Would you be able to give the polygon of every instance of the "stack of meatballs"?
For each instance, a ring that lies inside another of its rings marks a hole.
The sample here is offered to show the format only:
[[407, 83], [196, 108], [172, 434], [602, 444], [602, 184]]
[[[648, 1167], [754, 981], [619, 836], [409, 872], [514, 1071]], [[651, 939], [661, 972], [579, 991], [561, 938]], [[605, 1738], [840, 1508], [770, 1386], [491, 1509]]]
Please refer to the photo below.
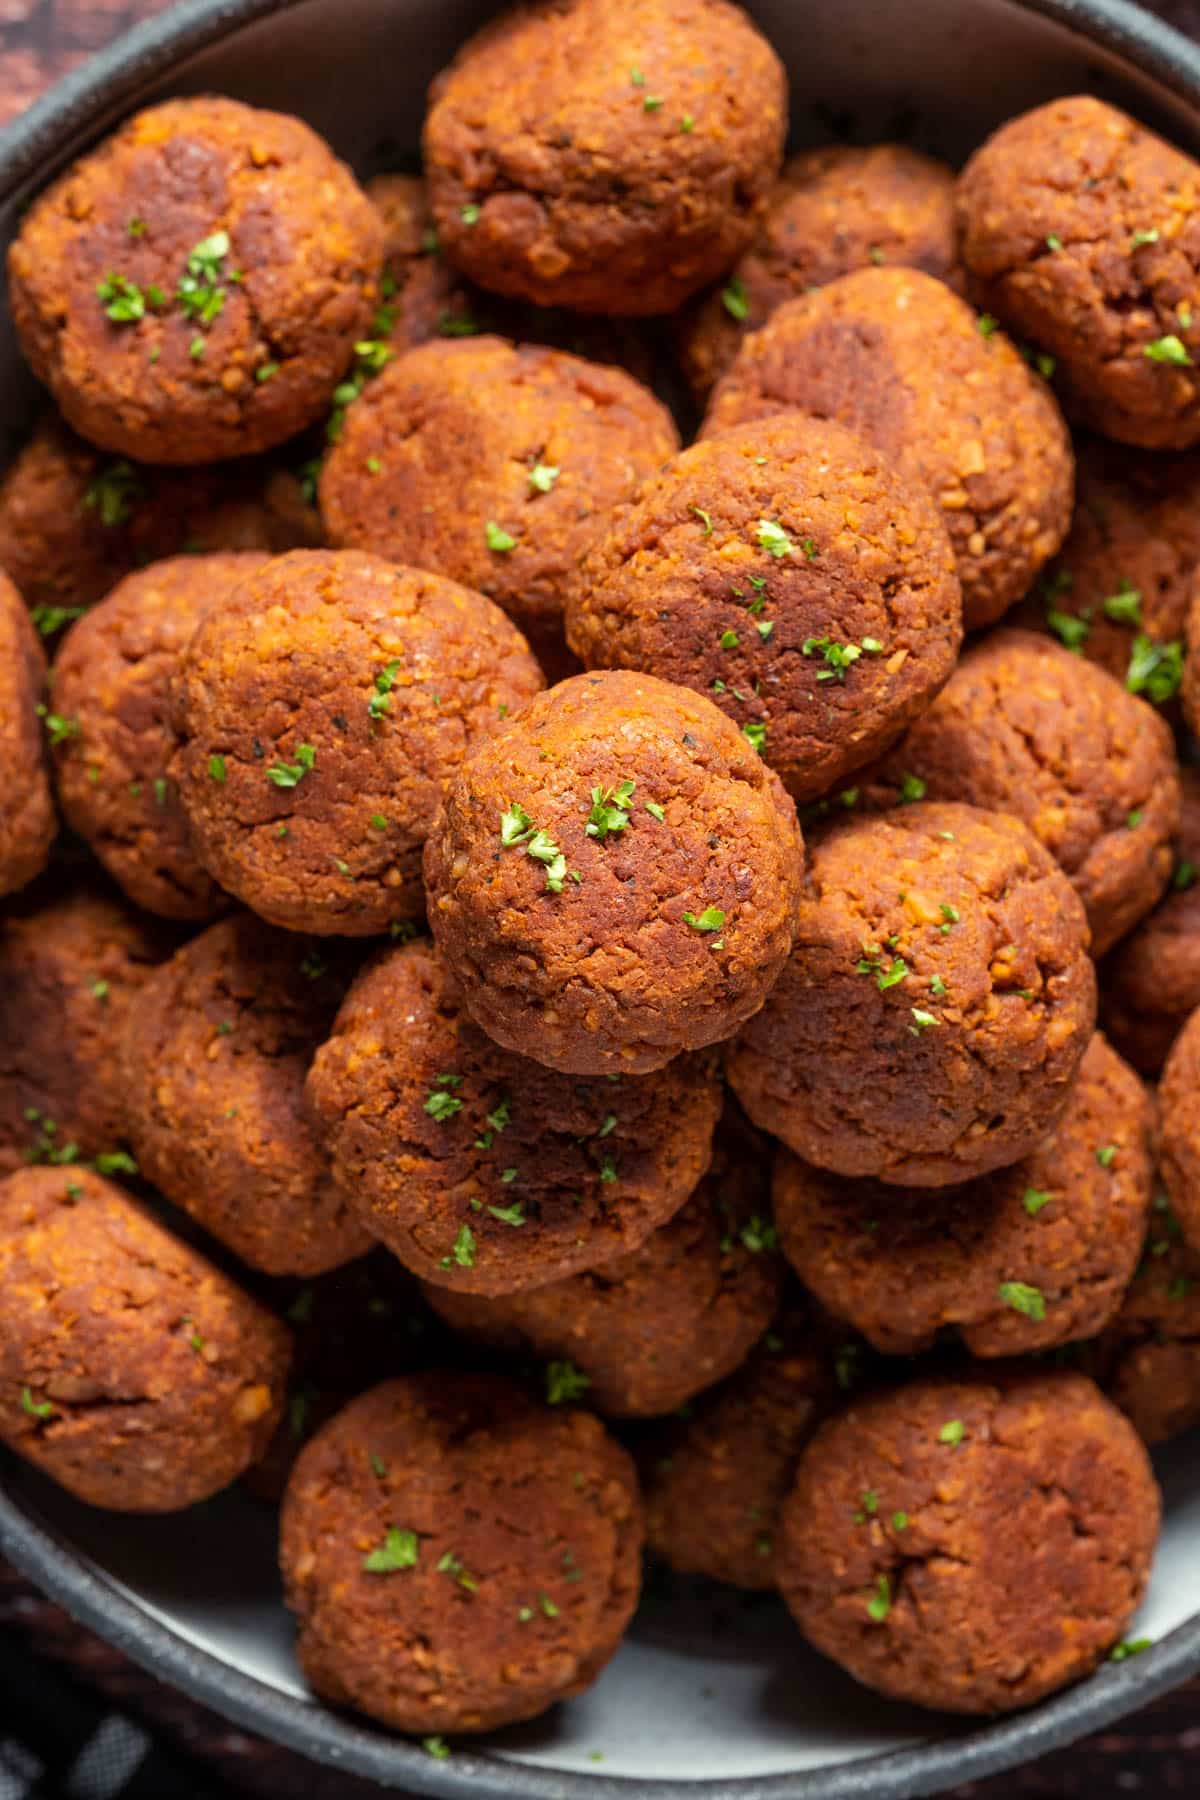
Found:
[[1200, 789], [1186, 728], [1200, 728], [1200, 167], [1107, 103], [1067, 97], [1003, 125], [960, 172], [898, 144], [784, 153], [787, 87], [772, 47], [729, 0], [532, 0], [472, 37], [430, 90], [422, 177], [383, 173], [363, 188], [305, 123], [214, 96], [168, 101], [132, 118], [35, 200], [8, 255], [11, 316], [52, 405], [0, 484], [0, 1163], [0, 1438], [84, 1502], [128, 1512], [184, 1509], [239, 1479], [281, 1511], [281, 1571], [313, 1690], [428, 1743], [535, 1717], [597, 1677], [635, 1615], [644, 1546], [675, 1569], [781, 1595], [805, 1637], [869, 1688], [925, 1706], [986, 1715], [1025, 1705], [1129, 1651], [1161, 1513], [1146, 1446], [1200, 1423]]

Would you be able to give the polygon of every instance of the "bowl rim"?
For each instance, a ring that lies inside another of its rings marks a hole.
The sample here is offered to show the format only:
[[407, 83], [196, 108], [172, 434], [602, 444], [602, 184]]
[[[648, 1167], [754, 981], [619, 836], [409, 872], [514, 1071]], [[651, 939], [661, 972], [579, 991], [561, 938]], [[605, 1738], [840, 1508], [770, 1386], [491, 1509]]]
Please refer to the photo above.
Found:
[[[435, 1760], [416, 1743], [281, 1690], [200, 1648], [130, 1597], [122, 1587], [65, 1545], [0, 1488], [0, 1553], [72, 1616], [141, 1666], [229, 1720], [321, 1764], [438, 1800], [629, 1800], [635, 1779], [651, 1800], [910, 1800], [997, 1773], [1057, 1750], [1145, 1705], [1200, 1671], [1200, 1612], [1136, 1657], [1098, 1669], [1090, 1678], [1023, 1713], [911, 1746], [817, 1769], [715, 1780], [648, 1780], [542, 1767], [456, 1747], [450, 1760]], [[145, 88], [188, 57], [265, 18], [312, 3], [308, 0], [182, 0], [94, 53], [0, 132], [0, 205], [13, 202], [26, 186], [40, 186], [47, 163], [56, 168], [126, 112]], [[1200, 113], [1200, 46], [1129, 0], [1004, 0], [1005, 5], [1040, 16], [1128, 62]]]

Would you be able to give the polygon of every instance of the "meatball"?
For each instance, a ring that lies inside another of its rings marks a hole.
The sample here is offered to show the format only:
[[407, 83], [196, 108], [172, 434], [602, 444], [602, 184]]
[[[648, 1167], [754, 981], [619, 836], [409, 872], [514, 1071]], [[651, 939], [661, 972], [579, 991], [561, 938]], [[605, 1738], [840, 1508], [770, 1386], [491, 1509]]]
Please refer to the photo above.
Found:
[[300, 120], [210, 95], [167, 100], [138, 114], [61, 176], [26, 212], [8, 258], [10, 305], [21, 347], [72, 427], [104, 449], [158, 463], [193, 464], [249, 454], [280, 443], [318, 418], [371, 322], [383, 237], [374, 209], [326, 144]]
[[959, 1713], [997, 1713], [1021, 1708], [1093, 1670], [1121, 1638], [1142, 1597], [1159, 1528], [1161, 1501], [1148, 1458], [1132, 1427], [1088, 1379], [1073, 1373], [1012, 1370], [921, 1380], [863, 1399], [819, 1429], [802, 1454], [796, 1481], [782, 1509], [777, 1567], [782, 1595], [808, 1640], [865, 1685], [894, 1698]]
[[779, 169], [787, 123], [786, 77], [778, 57], [739, 8], [720, 0], [538, 0], [504, 12], [468, 41], [433, 85], [422, 139], [429, 191], [441, 243], [449, 260], [486, 288], [538, 302], [609, 314], [664, 314], [723, 272], [753, 240]]
[[[57, 830], [40, 715], [45, 711], [42, 699], [46, 681], [46, 659], [22, 598], [10, 580], [0, 571], [0, 771], [4, 776], [0, 797], [0, 897], [23, 888], [41, 872], [47, 861]], [[54, 736], [71, 728], [57, 713], [46, 716], [47, 727]]]
[[678, 350], [684, 374], [697, 401], [703, 404], [716, 381], [728, 371], [747, 332], [760, 328], [778, 305], [857, 268], [884, 263], [916, 267], [957, 286], [959, 279], [954, 213], [955, 177], [949, 166], [900, 144], [884, 143], [863, 148], [840, 144], [805, 150], [786, 161], [757, 237], [739, 259], [723, 285], [694, 302], [682, 318]]
[[118, 1167], [128, 1160], [115, 1149], [124, 1132], [125, 1094], [118, 1065], [118, 1047], [131, 1005], [155, 966], [170, 954], [178, 940], [168, 928], [133, 912], [105, 889], [83, 887], [47, 900], [40, 891], [23, 898], [19, 909], [9, 912], [0, 926], [0, 1172], [9, 1172], [25, 1162], [69, 1163], [97, 1157]]
[[195, 630], [208, 611], [268, 560], [262, 553], [246, 552], [172, 558], [125, 577], [107, 598], [74, 623], [53, 664], [55, 708], [73, 727], [56, 748], [58, 796], [69, 825], [83, 838], [130, 899], [148, 911], [168, 918], [205, 920], [221, 912], [228, 901], [192, 852], [185, 816], [166, 772], [172, 744], [168, 720], [169, 687]]
[[685, 1205], [636, 1250], [592, 1270], [500, 1299], [426, 1286], [426, 1300], [450, 1327], [497, 1349], [526, 1348], [547, 1361], [547, 1394], [553, 1401], [562, 1389], [581, 1394], [600, 1412], [615, 1417], [655, 1416], [671, 1412], [739, 1367], [770, 1322], [780, 1299], [782, 1271], [769, 1209], [769, 1153], [726, 1132], [712, 1170]]
[[1071, 523], [1073, 462], [1069, 439], [1051, 394], [1003, 335], [989, 328], [944, 284], [916, 270], [868, 267], [779, 307], [762, 330], [747, 338], [733, 366], [715, 390], [704, 428], [705, 435], [789, 408], [838, 420], [863, 436], [908, 475], [925, 484], [942, 510], [962, 585], [965, 624], [973, 630], [993, 622], [1026, 593], [1044, 563], [1059, 547]]
[[311, 1685], [326, 1699], [358, 1709], [391, 1726], [416, 1733], [476, 1732], [531, 1718], [589, 1686], [617, 1649], [638, 1600], [642, 1533], [641, 1507], [631, 1460], [592, 1414], [545, 1410], [502, 1379], [437, 1372], [384, 1383], [360, 1397], [328, 1423], [299, 1456], [285, 1496], [281, 1522], [281, 1560], [287, 1604], [298, 1618], [298, 1658]]
[[1005, 629], [992, 634], [967, 653], [939, 695], [886, 760], [862, 785], [867, 802], [893, 803], [918, 791], [934, 800], [957, 800], [1020, 817], [1068, 875], [1087, 913], [1094, 955], [1102, 955], [1156, 904], [1170, 880], [1180, 807], [1179, 779], [1173, 737], [1165, 721], [1104, 671], [1038, 634]]
[[1168, 1053], [1158, 1091], [1160, 1134], [1160, 1173], [1187, 1245], [1200, 1252], [1200, 1009], [1185, 1022]]
[[1200, 261], [1200, 167], [1191, 159], [1103, 100], [1081, 95], [1053, 100], [1006, 123], [975, 152], [960, 176], [958, 199], [962, 258], [977, 297], [1017, 332], [1032, 339], [1057, 360], [1057, 383], [1072, 414], [1112, 439], [1153, 449], [1185, 449], [1200, 439], [1200, 396], [1191, 352], [1200, 348], [1200, 323], [1191, 321]]
[[1141, 1073], [1151, 1077], [1159, 1072], [1177, 1033], [1200, 1002], [1200, 888], [1196, 885], [1200, 867], [1200, 773], [1185, 764], [1179, 770], [1182, 801], [1180, 824], [1175, 838], [1173, 871], [1165, 897], [1113, 952], [1104, 966], [1101, 994], [1104, 1027], [1118, 1049]]
[[1185, 651], [1181, 682], [1182, 709], [1187, 725], [1194, 736], [1200, 736], [1200, 570], [1193, 580], [1193, 587], [1186, 626]]
[[1065, 876], [1020, 820], [962, 805], [928, 803], [828, 827], [814, 841], [793, 954], [765, 1006], [727, 1049], [726, 1075], [750, 1118], [818, 1167], [904, 1186], [941, 1187], [1004, 1167], [1032, 1151], [1062, 1112], [1095, 1023], [1096, 993], [1083, 908]]
[[567, 617], [568, 642], [588, 667], [616, 666], [647, 670], [714, 696], [741, 728], [760, 736], [763, 753], [797, 801], [811, 799], [889, 745], [929, 704], [953, 669], [961, 638], [961, 593], [941, 516], [929, 496], [841, 426], [785, 413], [695, 444], [646, 481], [584, 556], [571, 586]]
[[541, 687], [541, 673], [521, 636], [489, 601], [439, 576], [393, 566], [362, 552], [298, 551], [271, 561], [212, 606], [181, 658], [172, 683], [171, 717], [177, 742], [169, 764], [196, 855], [213, 879], [274, 925], [317, 934], [370, 935], [421, 915], [420, 852], [444, 784], [476, 737]]
[[373, 1239], [332, 1179], [327, 1160], [303, 1107], [304, 1081], [312, 1055], [326, 1035], [344, 993], [349, 970], [327, 960], [315, 943], [282, 935], [248, 914], [216, 924], [186, 944], [146, 982], [128, 1018], [121, 1049], [127, 1106], [126, 1129], [143, 1176], [251, 1266], [271, 1273], [318, 1274], [369, 1250]]
[[19, 1171], [0, 1183], [0, 1383], [5, 1397], [0, 1427], [2, 1440], [85, 1503], [125, 1512], [166, 1512], [188, 1507], [227, 1486], [263, 1453], [282, 1411], [290, 1353], [289, 1333], [270, 1314], [195, 1251], [173, 1237], [124, 1191], [84, 1168], [46, 1167]]
[[677, 1212], [708, 1168], [713, 1130], [720, 1112], [720, 1084], [712, 1053], [679, 1058], [661, 1073], [623, 1078], [570, 1079], [492, 1042], [472, 1021], [444, 959], [425, 941], [381, 953], [357, 978], [308, 1076], [308, 1102], [323, 1128], [336, 1180], [361, 1221], [409, 1267], [433, 1283], [481, 1295], [513, 1294], [628, 1255]]
[[1153, 1112], [1140, 1082], [1097, 1033], [1085, 1054], [1065, 1107], [1049, 1134], [1025, 1158], [984, 1178], [932, 1191], [886, 1188], [876, 1180], [845, 1181], [784, 1154], [775, 1169], [774, 1210], [783, 1251], [806, 1287], [832, 1313], [848, 1322], [883, 1353], [905, 1355], [932, 1348], [941, 1331], [956, 1329], [974, 1356], [1021, 1355], [1098, 1335], [1116, 1314], [1139, 1259], [1148, 1221], [1153, 1174], [1149, 1143]]
[[[520, 623], [536, 631], [560, 625], [567, 584], [579, 555], [604, 528], [609, 512], [678, 448], [678, 435], [664, 406], [623, 372], [535, 346], [515, 346], [497, 337], [429, 343], [392, 362], [353, 405], [322, 470], [319, 500], [331, 541], [441, 573], [487, 595]], [[453, 472], [452, 504], [447, 504], [447, 475]]]
[[1200, 1255], [1182, 1242], [1179, 1225], [1164, 1194], [1155, 1197], [1145, 1256], [1114, 1323], [1098, 1345], [1102, 1384], [1147, 1444], [1157, 1445], [1200, 1424]]
[[746, 737], [706, 698], [650, 676], [619, 671], [573, 677], [531, 703], [517, 720], [476, 745], [451, 783], [425, 849], [430, 925], [476, 1023], [500, 1043], [568, 1074], [640, 1073], [663, 1067], [674, 1055], [725, 1039], [761, 1006], [789, 954], [800, 896], [803, 848], [793, 805]]

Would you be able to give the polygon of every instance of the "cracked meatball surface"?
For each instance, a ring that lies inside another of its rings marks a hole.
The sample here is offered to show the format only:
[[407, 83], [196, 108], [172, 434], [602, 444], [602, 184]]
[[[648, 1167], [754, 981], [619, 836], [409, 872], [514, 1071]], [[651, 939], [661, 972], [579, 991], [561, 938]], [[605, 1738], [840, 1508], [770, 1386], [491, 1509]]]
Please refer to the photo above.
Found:
[[1056, 383], [1073, 415], [1110, 438], [1152, 449], [1186, 449], [1200, 438], [1200, 395], [1193, 355], [1200, 350], [1200, 322], [1191, 320], [1200, 269], [1200, 165], [1120, 110], [1090, 95], [1059, 98], [1007, 122], [975, 152], [960, 175], [958, 198], [962, 258], [977, 297], [1017, 333], [1031, 338], [1057, 360]]
[[199, 861], [219, 884], [273, 924], [323, 935], [367, 936], [421, 916], [420, 851], [445, 783], [474, 739], [542, 686], [541, 672], [519, 633], [490, 601], [448, 580], [356, 551], [297, 551], [266, 564], [212, 607], [182, 656], [172, 684], [172, 724], [177, 742], [169, 765]]
[[631, 1460], [592, 1414], [546, 1409], [500, 1378], [442, 1372], [384, 1383], [349, 1404], [303, 1449], [289, 1481], [281, 1517], [281, 1560], [287, 1604], [297, 1618], [299, 1663], [316, 1692], [401, 1730], [417, 1733], [478, 1732], [535, 1717], [554, 1703], [586, 1690], [615, 1652], [638, 1602], [643, 1517]]
[[515, 721], [474, 747], [451, 783], [426, 847], [425, 870], [431, 928], [477, 1024], [500, 1043], [568, 1073], [646, 1072], [729, 1035], [761, 1006], [790, 950], [802, 880], [803, 846], [793, 804], [745, 736], [707, 698], [647, 675], [618, 671], [573, 677], [533, 701]]
[[833, 1314], [845, 1320], [885, 1354], [912, 1355], [933, 1347], [940, 1333], [956, 1329], [972, 1354], [982, 1357], [1027, 1354], [1099, 1334], [1116, 1314], [1141, 1254], [1152, 1194], [1151, 1103], [1136, 1076], [1097, 1034], [1092, 1040], [1058, 1122], [1030, 1154], [1010, 1166], [960, 1186], [901, 1191], [872, 1180], [845, 1180], [784, 1154], [775, 1168], [774, 1211], [783, 1251], [808, 1290]]
[[538, 0], [505, 11], [466, 42], [432, 86], [422, 141], [431, 204], [447, 259], [486, 288], [536, 302], [604, 314], [664, 314], [723, 272], [752, 240], [780, 166], [787, 125], [786, 75], [777, 56], [740, 8], [718, 0]]
[[575, 1079], [498, 1046], [473, 1023], [445, 961], [426, 940], [381, 953], [356, 979], [308, 1076], [308, 1101], [320, 1122], [341, 1190], [364, 1224], [408, 1266], [433, 1284], [475, 1294], [502, 1295], [537, 1287], [632, 1252], [681, 1207], [707, 1169], [722, 1097], [715, 1059], [708, 1052], [674, 1060], [665, 1070], [639, 1077]]
[[1101, 956], [1156, 904], [1170, 880], [1181, 799], [1173, 735], [1163, 719], [1099, 668], [1039, 635], [1005, 629], [994, 633], [967, 652], [930, 707], [862, 787], [867, 804], [897, 802], [917, 784], [931, 800], [959, 801], [1021, 818], [1069, 877], [1087, 913], [1094, 955]]
[[962, 805], [931, 802], [829, 827], [814, 838], [792, 956], [763, 1008], [725, 1052], [728, 1079], [753, 1122], [781, 1138], [796, 1154], [824, 1169], [914, 1187], [942, 1186], [1006, 1166], [1034, 1149], [1062, 1111], [1095, 1022], [1096, 987], [1082, 906], [1062, 871], [1020, 820]]
[[289, 1333], [267, 1311], [191, 1248], [173, 1237], [125, 1191], [80, 1166], [21, 1170], [0, 1183], [0, 1437], [41, 1471], [90, 1505], [131, 1512], [168, 1512], [189, 1506], [223, 1489], [263, 1453], [283, 1410], [290, 1353]]
[[973, 310], [941, 282], [916, 270], [867, 267], [779, 307], [761, 330], [750, 335], [713, 395], [703, 435], [791, 408], [841, 422], [862, 436], [928, 489], [942, 510], [962, 586], [965, 624], [970, 631], [992, 623], [1025, 594], [1044, 563], [1057, 551], [1070, 526], [1074, 464], [1067, 432], [1052, 396], [1001, 332], [982, 333]]
[[209, 611], [269, 559], [262, 553], [245, 552], [171, 558], [130, 575], [70, 628], [53, 663], [55, 707], [79, 728], [57, 746], [55, 760], [58, 796], [66, 818], [133, 902], [160, 917], [205, 921], [224, 909], [229, 900], [195, 858], [178, 796], [166, 773], [172, 742], [168, 718], [170, 685], [196, 628]]
[[4, 777], [0, 801], [0, 896], [16, 892], [34, 879], [44, 868], [57, 832], [44, 735], [38, 709], [42, 705], [47, 676], [45, 655], [22, 598], [10, 580], [0, 572], [0, 772]]
[[360, 338], [368, 336], [383, 246], [378, 218], [348, 170], [313, 131], [298, 119], [210, 95], [170, 100], [135, 115], [58, 179], [26, 212], [8, 258], [10, 303], [21, 347], [71, 426], [92, 442], [121, 455], [166, 464], [205, 463], [264, 450], [295, 434], [321, 415]]
[[587, 666], [641, 668], [710, 695], [739, 726], [763, 732], [762, 752], [797, 801], [811, 799], [885, 748], [932, 700], [953, 669], [961, 639], [961, 595], [952, 552], [938, 510], [925, 491], [864, 442], [836, 424], [787, 413], [737, 428], [692, 446], [644, 482], [584, 555], [571, 585], [567, 614], [568, 641]]
[[915, 1704], [966, 1714], [1000, 1713], [1023, 1707], [1093, 1670], [1121, 1638], [1143, 1595], [1160, 1524], [1161, 1500], [1146, 1452], [1131, 1426], [1087, 1378], [1068, 1372], [1000, 1371], [920, 1380], [857, 1402], [820, 1428], [801, 1456], [796, 1482], [783, 1508], [778, 1565], [780, 1592], [808, 1640], [871, 1689]]
[[304, 1109], [304, 1082], [313, 1053], [328, 1032], [350, 973], [347, 956], [331, 961], [316, 943], [280, 933], [248, 914], [215, 925], [186, 944], [145, 983], [128, 1018], [121, 1051], [127, 1101], [126, 1128], [142, 1175], [252, 1267], [275, 1274], [319, 1274], [366, 1252], [374, 1241], [334, 1183], [323, 1149]]

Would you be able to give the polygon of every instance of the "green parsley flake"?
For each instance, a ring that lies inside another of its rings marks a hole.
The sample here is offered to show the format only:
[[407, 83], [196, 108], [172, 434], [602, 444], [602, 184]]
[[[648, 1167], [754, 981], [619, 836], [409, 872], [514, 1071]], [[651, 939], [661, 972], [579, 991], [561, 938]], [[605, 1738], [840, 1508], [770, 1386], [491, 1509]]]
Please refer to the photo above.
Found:
[[195, 336], [189, 346], [189, 356], [196, 361], [202, 360], [206, 352], [206, 340], [201, 336]]
[[[226, 232], [218, 231], [196, 245], [188, 257], [185, 272], [177, 285], [176, 298], [185, 317], [198, 323], [206, 330], [223, 309], [228, 291], [218, 283], [222, 275], [221, 264], [230, 251], [230, 239]], [[193, 343], [192, 354], [196, 354]]]
[[1154, 1640], [1146, 1638], [1131, 1640], [1125, 1640], [1115, 1646], [1109, 1653], [1109, 1660], [1118, 1663], [1127, 1660], [1131, 1657], [1141, 1654], [1152, 1647]]
[[778, 1247], [778, 1234], [775, 1226], [768, 1221], [764, 1221], [756, 1214], [740, 1229], [739, 1238], [744, 1248], [753, 1254], [758, 1254], [775, 1251]]
[[1151, 361], [1176, 366], [1192, 366], [1192, 358], [1186, 346], [1175, 333], [1163, 335], [1144, 346], [1143, 354]]
[[450, 1574], [459, 1586], [470, 1592], [478, 1591], [478, 1581], [464, 1566], [460, 1558], [452, 1551], [446, 1551], [435, 1565], [438, 1572]]
[[399, 659], [394, 659], [379, 670], [374, 679], [374, 690], [368, 702], [369, 717], [373, 720], [377, 720], [389, 710], [391, 702], [390, 698], [400, 667]]
[[867, 1603], [867, 1614], [874, 1623], [881, 1623], [886, 1620], [891, 1609], [891, 1592], [889, 1576], [881, 1573], [877, 1578], [874, 1592]]
[[212, 781], [220, 785], [224, 785], [227, 777], [226, 759], [221, 754], [215, 754], [209, 757], [208, 770], [209, 776]]
[[519, 803], [515, 803], [502, 815], [500, 833], [502, 847], [509, 848], [522, 844], [532, 837], [536, 829], [530, 816]]
[[633, 779], [626, 779], [613, 788], [605, 789], [598, 786], [591, 789], [592, 806], [586, 825], [586, 834], [602, 842], [608, 835], [622, 832], [629, 823], [628, 805], [637, 784]]
[[[459, 1230], [452, 1249], [453, 1260], [458, 1266], [469, 1268], [474, 1266], [476, 1241], [474, 1235], [465, 1223]], [[445, 1259], [445, 1266], [449, 1266], [449, 1259]]]
[[680, 120], [680, 131], [688, 135], [694, 131], [695, 124], [695, 120], [693, 116], [685, 113]]
[[645, 96], [643, 103], [643, 108], [645, 112], [650, 113], [661, 109], [664, 103], [663, 97], [659, 96]]
[[999, 1283], [998, 1294], [1001, 1302], [1023, 1316], [1037, 1322], [1044, 1320], [1046, 1313], [1046, 1303], [1041, 1288], [1017, 1281]]
[[764, 642], [770, 638], [774, 630], [774, 621], [755, 620], [755, 627], [760, 637]]
[[99, 1153], [93, 1160], [93, 1168], [101, 1175], [123, 1174], [138, 1175], [138, 1167], [134, 1158], [126, 1152], [119, 1150]]
[[697, 516], [703, 524], [703, 536], [707, 538], [713, 534], [713, 527], [710, 514], [704, 509], [694, 504], [689, 506], [689, 511]]
[[719, 644], [721, 649], [728, 650], [738, 647], [740, 641], [738, 633], [731, 629], [723, 632], [720, 637]]
[[[440, 1077], [428, 1094], [424, 1103], [424, 1112], [438, 1122], [445, 1122], [462, 1110], [463, 1102], [455, 1095], [447, 1091], [446, 1083], [450, 1078]], [[462, 1078], [453, 1078], [457, 1081]]]
[[296, 749], [294, 763], [279, 762], [272, 765], [266, 770], [267, 778], [275, 787], [282, 789], [295, 789], [315, 765], [316, 751], [313, 746], [306, 744], [299, 744]]
[[708, 933], [718, 931], [725, 925], [726, 915], [724, 911], [715, 907], [708, 907], [698, 915], [690, 911], [685, 911], [682, 915], [683, 922], [697, 932]]
[[1111, 1144], [1100, 1147], [1096, 1151], [1096, 1159], [1100, 1166], [1107, 1169], [1112, 1166], [1116, 1153], [1116, 1145]]
[[1142, 622], [1141, 611], [1141, 594], [1125, 577], [1118, 582], [1117, 591], [1103, 600], [1102, 607], [1106, 617], [1117, 623], [1136, 626], [1140, 626]]
[[1172, 884], [1175, 889], [1182, 891], [1186, 890], [1192, 886], [1196, 879], [1197, 869], [1194, 863], [1185, 858], [1180, 860], [1175, 867], [1172, 877]]
[[279, 372], [280, 363], [268, 361], [257, 366], [254, 373], [254, 377], [257, 384], [262, 385], [272, 380]]
[[463, 224], [469, 227], [473, 226], [479, 221], [481, 210], [477, 203], [469, 203], [460, 208], [460, 218]]
[[1162, 704], [1176, 696], [1182, 681], [1184, 657], [1183, 641], [1178, 639], [1167, 642], [1157, 642], [1144, 633], [1138, 633], [1131, 650], [1125, 684], [1129, 692], [1143, 695], [1154, 704]]
[[1055, 234], [1051, 234], [1046, 237], [1045, 241], [1048, 249], [1052, 252], [1059, 252], [1062, 248], [1062, 244], [1060, 238]]
[[371, 1468], [376, 1477], [380, 1479], [386, 1478], [388, 1471], [387, 1465], [384, 1460], [377, 1455], [371, 1454], [369, 1458]]
[[656, 802], [650, 801], [645, 803], [645, 810], [653, 817], [660, 822], [665, 821], [665, 812], [661, 805]]
[[1080, 653], [1090, 636], [1091, 628], [1089, 619], [1051, 609], [1046, 612], [1046, 622], [1050, 631], [1057, 636], [1066, 648], [1074, 653]]
[[86, 489], [82, 503], [83, 507], [98, 514], [101, 525], [107, 528], [114, 528], [127, 522], [133, 510], [135, 503], [145, 498], [146, 489], [127, 461], [122, 460], [110, 464], [95, 477]]
[[559, 1616], [559, 1608], [551, 1598], [543, 1593], [538, 1596], [541, 1609], [545, 1617], [552, 1619]]
[[909, 1523], [909, 1516], [905, 1511], [899, 1510], [891, 1515], [891, 1524], [893, 1529], [898, 1532], [904, 1531], [907, 1527]]
[[761, 755], [765, 752], [767, 736], [767, 726], [765, 722], [759, 721], [752, 721], [742, 726], [742, 733], [755, 751]]
[[27, 1385], [21, 1389], [21, 1407], [26, 1414], [39, 1420], [45, 1420], [51, 1417], [55, 1409], [51, 1403], [47, 1401], [35, 1402], [31, 1390]]
[[999, 328], [999, 322], [994, 316], [985, 312], [978, 315], [976, 322], [978, 332], [986, 339], [991, 337]]
[[119, 324], [135, 322], [144, 317], [146, 309], [146, 296], [138, 286], [127, 278], [115, 272], [109, 272], [96, 288], [96, 294], [102, 303], [105, 316], [112, 322]]
[[734, 275], [722, 291], [721, 296], [722, 303], [727, 313], [738, 323], [745, 322], [749, 314], [749, 303], [744, 284], [740, 276]]
[[547, 1402], [552, 1406], [571, 1402], [581, 1397], [591, 1386], [590, 1378], [568, 1361], [551, 1361], [545, 1369], [545, 1391]]
[[41, 636], [50, 637], [82, 615], [86, 609], [82, 607], [63, 607], [43, 605], [31, 609], [32, 622]]
[[1030, 1186], [1024, 1192], [1022, 1204], [1027, 1215], [1031, 1217], [1036, 1217], [1046, 1205], [1050, 1203], [1053, 1197], [1051, 1192], [1043, 1190]]
[[522, 1227], [526, 1223], [521, 1204], [517, 1202], [510, 1206], [501, 1208], [490, 1204], [487, 1208], [488, 1213], [499, 1222], [505, 1223], [514, 1228]]
[[939, 1022], [935, 1015], [913, 1006], [911, 1013], [913, 1022], [909, 1029], [913, 1035], [919, 1036], [928, 1028], [937, 1026]]
[[902, 778], [899, 797], [902, 804], [909, 804], [919, 802], [924, 798], [927, 792], [927, 784], [923, 779], [915, 775], [906, 773]]
[[938, 1441], [942, 1444], [952, 1447], [956, 1447], [962, 1443], [965, 1435], [965, 1426], [959, 1418], [945, 1422], [938, 1434]]
[[1131, 251], [1136, 250], [1141, 247], [1158, 242], [1160, 233], [1157, 228], [1136, 230], [1131, 236], [1129, 246]]
[[561, 472], [560, 467], [537, 463], [531, 471], [529, 477], [529, 484], [534, 491], [544, 494], [551, 492]]
[[791, 553], [793, 545], [785, 530], [775, 521], [767, 519], [759, 519], [757, 526], [757, 538], [760, 548], [777, 558], [783, 558]]
[[421, 1741], [421, 1747], [427, 1754], [436, 1760], [446, 1760], [450, 1758], [451, 1752], [443, 1737], [439, 1735], [425, 1737]]
[[493, 520], [488, 520], [485, 525], [485, 538], [488, 549], [497, 553], [509, 553], [516, 547], [516, 540], [512, 535]]
[[817, 672], [818, 681], [836, 680], [840, 683], [845, 681], [847, 671], [863, 654], [862, 648], [852, 643], [839, 643], [827, 637], [810, 637], [802, 644], [802, 652], [806, 657], [816, 655], [821, 656], [827, 666]]

